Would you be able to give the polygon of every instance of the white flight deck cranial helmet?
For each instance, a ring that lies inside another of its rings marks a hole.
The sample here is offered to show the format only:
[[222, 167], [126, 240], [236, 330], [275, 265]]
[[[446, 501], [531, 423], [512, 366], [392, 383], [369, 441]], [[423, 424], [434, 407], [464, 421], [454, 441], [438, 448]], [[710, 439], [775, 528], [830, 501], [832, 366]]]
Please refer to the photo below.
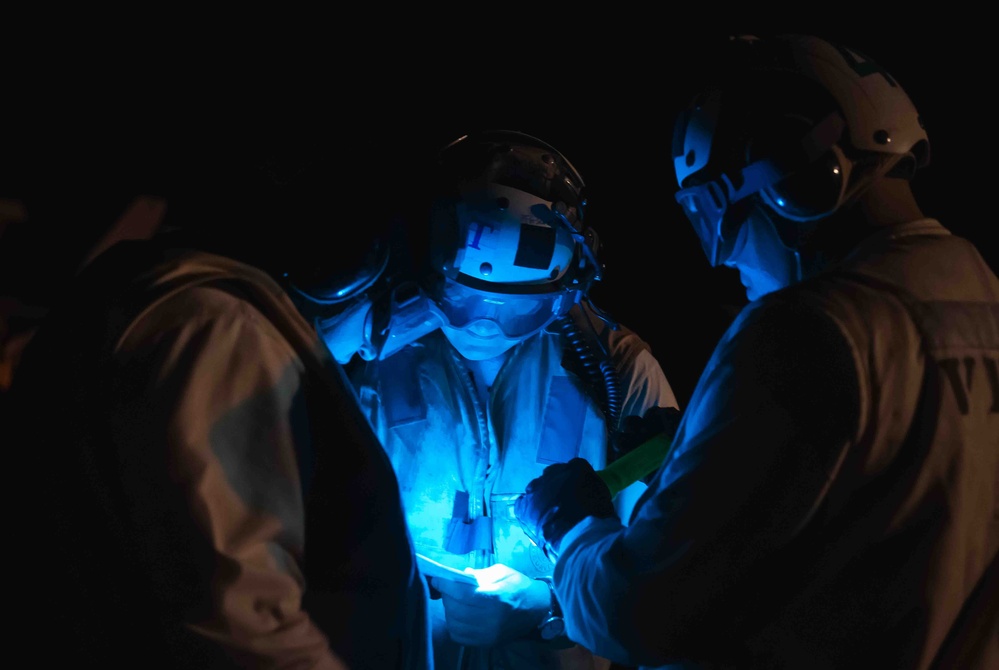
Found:
[[769, 38], [743, 36], [730, 39], [731, 57], [719, 77], [697, 95], [675, 125], [672, 155], [679, 190], [675, 197], [694, 226], [711, 264], [720, 265], [732, 256], [739, 229], [754, 208], [767, 214], [784, 244], [793, 249], [799, 244], [807, 223], [821, 221], [854, 201], [876, 180], [887, 177], [908, 179], [929, 161], [929, 141], [916, 108], [895, 79], [870, 58], [859, 51], [812, 36], [782, 35]]
[[432, 268], [439, 279], [432, 293], [449, 322], [444, 332], [455, 342], [457, 336], [483, 348], [475, 357], [502, 350], [547, 326], [585, 296], [593, 282], [600, 278], [600, 268], [595, 255], [599, 245], [595, 232], [583, 225], [586, 202], [583, 178], [562, 154], [538, 138], [515, 131], [495, 130], [461, 137], [445, 147], [438, 156], [436, 192], [431, 215], [430, 256]]

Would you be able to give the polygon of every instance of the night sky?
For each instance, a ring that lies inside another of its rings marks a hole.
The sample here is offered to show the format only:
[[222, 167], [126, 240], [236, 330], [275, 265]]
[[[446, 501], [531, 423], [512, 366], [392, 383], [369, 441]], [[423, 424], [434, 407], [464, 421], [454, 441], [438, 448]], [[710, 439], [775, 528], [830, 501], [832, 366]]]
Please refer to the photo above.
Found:
[[[67, 58], [8, 87], [1, 112], [7, 134], [0, 159], [0, 196], [26, 196], [36, 204], [34, 226], [45, 231], [33, 248], [11, 255], [9, 238], [0, 238], [0, 293], [54, 290], [61, 256], [111, 218], [130, 194], [158, 191], [190, 171], [204, 171], [230, 143], [250, 143], [287, 132], [316, 139], [338, 156], [343, 166], [343, 194], [330, 204], [337, 234], [344, 234], [420, 188], [420, 165], [440, 147], [468, 131], [503, 127], [533, 134], [560, 149], [585, 177], [589, 193], [588, 222], [601, 237], [605, 277], [593, 291], [599, 305], [648, 340], [680, 397], [685, 401], [715, 340], [744, 298], [736, 273], [708, 267], [696, 239], [673, 198], [675, 187], [669, 156], [673, 115], [685, 104], [687, 68], [699, 42], [734, 32], [759, 32], [754, 25], [689, 33], [687, 23], [620, 14], [562, 26], [557, 20], [498, 18], [484, 28], [482, 18], [426, 24], [397, 36], [408, 17], [394, 16], [395, 31], [385, 34], [369, 23], [351, 39], [352, 24], [342, 22], [325, 38], [252, 34], [233, 45], [220, 42], [207, 58], [197, 58], [213, 36], [207, 34], [196, 54], [188, 42], [159, 39], [136, 63], [127, 49], [104, 48], [97, 57]], [[931, 142], [932, 162], [913, 182], [926, 214], [977, 243], [994, 268], [999, 268], [995, 242], [987, 242], [996, 216], [988, 195], [997, 191], [984, 181], [992, 163], [991, 92], [973, 78], [985, 70], [987, 40], [943, 32], [932, 17], [925, 17], [922, 32], [871, 19], [849, 30], [810, 30], [869, 54], [899, 81], [922, 114]], [[137, 33], [127, 43], [142, 43]]]

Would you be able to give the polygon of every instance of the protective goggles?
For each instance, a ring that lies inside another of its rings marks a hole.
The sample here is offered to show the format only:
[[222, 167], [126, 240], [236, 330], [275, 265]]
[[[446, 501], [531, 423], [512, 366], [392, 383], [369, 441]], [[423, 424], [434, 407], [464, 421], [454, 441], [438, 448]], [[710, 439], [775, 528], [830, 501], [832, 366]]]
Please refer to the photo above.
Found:
[[478, 320], [488, 320], [496, 324], [506, 337], [516, 339], [527, 337], [548, 325], [556, 318], [567, 312], [572, 303], [571, 292], [560, 290], [541, 293], [499, 293], [470, 288], [451, 279], [445, 279], [438, 302], [441, 311], [451, 327], [462, 330]]
[[730, 206], [756, 193], [780, 180], [784, 176], [769, 160], [761, 160], [742, 168], [733, 179], [724, 173], [716, 180], [682, 189], [675, 194], [676, 200], [692, 224], [712, 267], [720, 265], [730, 258], [733, 252], [739, 228], [743, 222], [743, 217], [725, 217]]
[[[837, 206], [842, 196], [842, 189], [849, 175], [839, 175], [840, 187], [833, 201], [807, 215], [794, 213], [786, 207], [785, 199], [776, 187], [780, 182], [813, 164], [830, 149], [836, 149], [835, 144], [842, 135], [845, 124], [840, 113], [831, 113], [799, 139], [800, 158], [782, 168], [771, 157], [757, 160], [736, 171], [721, 174], [717, 179], [681, 189], [674, 196], [693, 225], [711, 265], [716, 266], [726, 262], [733, 254], [739, 230], [746, 216], [726, 216], [731, 206], [759, 192], [766, 202], [792, 220], [806, 220], [826, 215]], [[849, 166], [849, 162], [843, 161], [844, 165]]]

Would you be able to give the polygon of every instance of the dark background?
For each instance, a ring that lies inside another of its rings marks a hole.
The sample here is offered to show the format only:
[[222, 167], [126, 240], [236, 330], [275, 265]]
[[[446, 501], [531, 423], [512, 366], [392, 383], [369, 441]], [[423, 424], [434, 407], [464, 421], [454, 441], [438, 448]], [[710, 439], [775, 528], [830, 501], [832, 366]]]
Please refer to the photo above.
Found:
[[29, 203], [28, 223], [0, 232], [0, 294], [45, 303], [67, 282], [74, 260], [135, 194], [165, 192], [195, 175], [210, 189], [212, 170], [234, 146], [261, 143], [286, 134], [318, 143], [342, 166], [342, 186], [329, 204], [331, 245], [419, 192], [424, 162], [441, 146], [467, 132], [485, 128], [509, 128], [535, 135], [562, 151], [583, 175], [589, 190], [588, 222], [600, 235], [606, 277], [593, 290], [598, 304], [647, 339], [684, 403], [715, 341], [745, 298], [737, 277], [731, 270], [709, 268], [696, 239], [672, 197], [675, 187], [669, 156], [673, 116], [687, 101], [687, 84], [702, 45], [731, 33], [810, 32], [855, 48], [874, 58], [902, 84], [923, 116], [931, 142], [932, 162], [913, 182], [926, 214], [976, 242], [994, 268], [998, 267], [990, 196], [991, 94], [978, 79], [989, 62], [984, 27], [952, 32], [947, 16], [910, 17], [904, 26], [891, 17], [858, 16], [848, 30], [823, 24], [784, 26], [762, 21], [714, 26], [706, 20], [615, 12], [567, 20], [566, 16], [482, 9], [474, 16], [452, 16], [447, 22], [385, 10], [385, 17], [306, 17], [268, 27], [266, 15], [252, 30], [235, 20], [214, 22], [199, 33], [197, 16], [183, 24], [188, 30], [147, 35], [135, 26], [108, 39], [29, 42], [9, 60], [0, 114], [0, 196]]

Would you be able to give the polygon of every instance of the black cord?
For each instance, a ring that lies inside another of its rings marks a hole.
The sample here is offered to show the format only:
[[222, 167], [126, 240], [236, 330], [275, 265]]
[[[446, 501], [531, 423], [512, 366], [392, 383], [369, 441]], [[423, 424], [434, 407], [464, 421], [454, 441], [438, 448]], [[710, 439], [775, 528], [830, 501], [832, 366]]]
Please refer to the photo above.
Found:
[[622, 401], [619, 378], [610, 358], [605, 354], [598, 356], [573, 319], [567, 313], [556, 321], [560, 330], [565, 338], [568, 349], [574, 353], [581, 367], [585, 380], [596, 390], [599, 403], [607, 421], [608, 431], [612, 435], [617, 432], [620, 419]]

